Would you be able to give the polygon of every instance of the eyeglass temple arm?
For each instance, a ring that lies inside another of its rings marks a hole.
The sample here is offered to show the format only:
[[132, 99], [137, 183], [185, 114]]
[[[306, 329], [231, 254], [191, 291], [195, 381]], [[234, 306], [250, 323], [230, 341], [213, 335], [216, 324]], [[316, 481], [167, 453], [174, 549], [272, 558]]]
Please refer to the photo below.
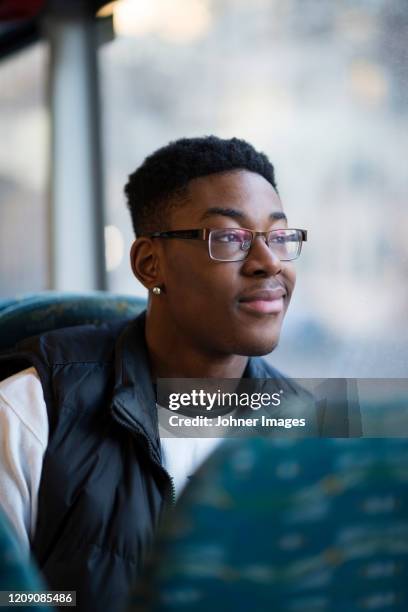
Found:
[[140, 234], [139, 237], [152, 237], [173, 238], [202, 238], [202, 230], [173, 230], [166, 232], [153, 232]]

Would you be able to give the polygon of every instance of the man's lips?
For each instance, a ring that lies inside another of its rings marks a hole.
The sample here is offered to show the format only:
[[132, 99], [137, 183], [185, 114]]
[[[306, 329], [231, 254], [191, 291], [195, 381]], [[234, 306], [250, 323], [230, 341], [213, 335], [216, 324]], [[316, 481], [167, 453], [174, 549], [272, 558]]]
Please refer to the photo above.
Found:
[[251, 291], [240, 295], [238, 299], [239, 306], [240, 308], [249, 312], [256, 312], [268, 314], [278, 314], [283, 311], [284, 305], [284, 296], [287, 294], [283, 287], [280, 286], [275, 288]]

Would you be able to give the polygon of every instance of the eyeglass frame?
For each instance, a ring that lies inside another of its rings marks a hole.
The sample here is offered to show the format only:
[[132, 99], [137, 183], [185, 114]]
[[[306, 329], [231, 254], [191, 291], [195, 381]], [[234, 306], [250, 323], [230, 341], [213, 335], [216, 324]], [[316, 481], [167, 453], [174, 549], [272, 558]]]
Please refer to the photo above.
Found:
[[278, 232], [283, 230], [288, 231], [297, 231], [301, 233], [301, 239], [299, 252], [295, 258], [283, 260], [279, 258], [280, 261], [293, 261], [299, 257], [300, 255], [303, 243], [307, 241], [307, 230], [296, 228], [277, 228], [263, 232], [240, 227], [236, 227], [234, 228], [203, 228], [179, 230], [173, 230], [161, 232], [153, 232], [143, 233], [137, 236], [139, 237], [162, 238], [197, 239], [200, 239], [209, 242], [210, 234], [213, 231], [244, 230], [250, 232], [252, 235], [251, 243], [248, 249], [243, 251], [246, 254], [244, 258], [236, 260], [222, 260], [212, 257], [209, 246], [208, 247], [208, 253], [211, 260], [221, 262], [230, 263], [237, 261], [243, 261], [247, 258], [252, 247], [255, 239], [258, 236], [263, 236], [265, 239], [265, 244], [270, 248], [268, 244], [268, 235], [274, 232]]

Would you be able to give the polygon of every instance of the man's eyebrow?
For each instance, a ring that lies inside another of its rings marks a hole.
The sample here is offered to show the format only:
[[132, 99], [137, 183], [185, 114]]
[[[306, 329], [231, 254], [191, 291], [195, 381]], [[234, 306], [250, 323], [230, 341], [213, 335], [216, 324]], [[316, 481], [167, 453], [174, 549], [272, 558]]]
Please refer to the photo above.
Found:
[[[205, 211], [200, 220], [203, 220], [207, 218], [215, 215], [219, 215], [228, 217], [236, 219], [245, 219], [245, 215], [241, 211], [231, 208], [215, 207], [211, 207]], [[269, 217], [272, 221], [276, 221], [281, 220], [287, 221], [286, 215], [281, 211], [275, 211], [270, 214]]]

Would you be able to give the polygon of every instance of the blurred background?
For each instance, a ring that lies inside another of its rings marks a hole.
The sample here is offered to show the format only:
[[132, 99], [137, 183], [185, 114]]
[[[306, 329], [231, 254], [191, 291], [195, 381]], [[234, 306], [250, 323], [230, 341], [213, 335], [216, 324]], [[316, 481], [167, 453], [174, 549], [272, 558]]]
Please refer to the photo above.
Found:
[[275, 166], [280, 195], [292, 226], [308, 228], [309, 238], [297, 263], [298, 281], [279, 346], [268, 359], [289, 375], [299, 377], [407, 377], [408, 369], [408, 86], [408, 6], [405, 0], [250, 0], [124, 0], [116, 2], [32, 2], [0, 2], [0, 298], [52, 288], [75, 291], [102, 289], [136, 295], [147, 295], [130, 272], [128, 253], [133, 237], [122, 189], [129, 175], [150, 152], [175, 138], [211, 134], [242, 137], [267, 154]]

